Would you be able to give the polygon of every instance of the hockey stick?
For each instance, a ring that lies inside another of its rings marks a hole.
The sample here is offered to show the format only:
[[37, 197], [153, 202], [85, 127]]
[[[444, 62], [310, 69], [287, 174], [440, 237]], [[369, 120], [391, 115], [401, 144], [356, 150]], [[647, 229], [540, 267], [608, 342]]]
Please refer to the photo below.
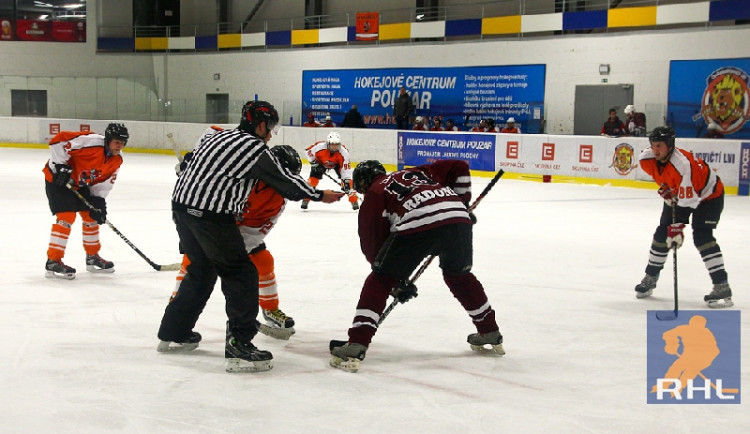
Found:
[[[673, 320], [677, 318], [678, 314], [678, 286], [677, 263], [677, 248], [676, 245], [673, 249], [673, 272], [674, 290], [673, 288], [674, 296], [674, 311], [656, 311], [656, 318], [662, 321]], [[672, 224], [676, 224], [676, 211], [677, 201], [673, 199], [672, 208]]]
[[[467, 210], [470, 212], [474, 210], [481, 201], [494, 186], [503, 175], [504, 171], [500, 169], [489, 183], [475, 200], [469, 207]], [[424, 261], [420, 267], [409, 280], [407, 283], [414, 283], [424, 272], [437, 255], [431, 255]], [[396, 298], [395, 298], [379, 318], [377, 325], [380, 326], [384, 320], [391, 312], [400, 301]]]
[[166, 135], [171, 145], [174, 152], [180, 163], [182, 163], [184, 159], [184, 157], [180, 151], [180, 150], [177, 144], [174, 140], [173, 138], [173, 134], [171, 132]]
[[[165, 265], [161, 265], [157, 264], [151, 260], [143, 253], [108, 220], [104, 220], [106, 224], [124, 241], [153, 268], [157, 271], [176, 271], [180, 269], [181, 263], [177, 263]], [[91, 210], [101, 212], [101, 211], [93, 206], [86, 198], [73, 188], [71, 184], [66, 184], [66, 187], [72, 192]]]

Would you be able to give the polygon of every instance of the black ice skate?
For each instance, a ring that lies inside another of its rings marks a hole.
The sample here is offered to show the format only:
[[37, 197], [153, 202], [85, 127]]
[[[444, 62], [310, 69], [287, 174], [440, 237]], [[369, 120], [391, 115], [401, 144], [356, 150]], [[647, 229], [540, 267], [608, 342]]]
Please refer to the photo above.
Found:
[[86, 255], [86, 270], [90, 272], [101, 273], [114, 273], [114, 264], [110, 261], [105, 260], [97, 254], [92, 255]]
[[731, 289], [728, 283], [722, 283], [720, 284], [714, 284], [713, 288], [710, 294], [704, 296], [704, 300], [707, 304], [709, 308], [727, 308], [733, 306], [732, 295]]
[[467, 336], [467, 341], [473, 351], [483, 353], [501, 356], [506, 354], [502, 345], [503, 341], [503, 337], [499, 331], [494, 331], [486, 334], [474, 333]]
[[284, 312], [279, 309], [267, 310], [261, 309], [263, 317], [267, 324], [268, 325], [259, 325], [259, 332], [267, 336], [277, 339], [288, 340], [295, 332], [294, 327], [295, 323], [292, 317], [287, 316]]
[[330, 366], [349, 372], [356, 373], [358, 370], [360, 365], [360, 361], [365, 358], [367, 347], [361, 344], [342, 341], [332, 340], [329, 345], [329, 348], [331, 353]]
[[45, 268], [46, 270], [45, 278], [58, 278], [62, 279], [71, 280], [75, 278], [76, 270], [75, 268], [66, 265], [61, 261], [56, 261], [49, 259], [47, 259]]
[[202, 338], [200, 334], [196, 332], [191, 332], [191, 335], [187, 338], [183, 340], [177, 341], [169, 341], [161, 340], [157, 347], [158, 352], [187, 351], [191, 351], [198, 348], [200, 342]]
[[260, 372], [272, 369], [272, 363], [273, 355], [268, 351], [260, 350], [250, 342], [242, 342], [229, 333], [227, 337], [225, 348], [226, 372]]
[[352, 202], [351, 205], [352, 205], [352, 209], [356, 211], [357, 210], [359, 209], [359, 205], [358, 202]]
[[658, 276], [651, 276], [646, 274], [640, 283], [635, 286], [636, 298], [645, 298], [651, 296], [658, 280]]
[[308, 207], [310, 201], [308, 200], [303, 200], [301, 203], [301, 209], [305, 210], [309, 208]]

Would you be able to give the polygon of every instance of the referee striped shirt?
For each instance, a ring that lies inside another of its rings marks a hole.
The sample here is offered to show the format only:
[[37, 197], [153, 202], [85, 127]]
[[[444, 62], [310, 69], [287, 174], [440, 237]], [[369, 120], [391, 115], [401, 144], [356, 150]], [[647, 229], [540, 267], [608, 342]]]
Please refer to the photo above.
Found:
[[226, 215], [240, 215], [250, 192], [258, 180], [262, 180], [284, 197], [291, 200], [309, 199], [319, 202], [322, 198], [322, 192], [309, 185], [301, 176], [293, 174], [283, 167], [270, 151], [267, 145], [260, 139], [239, 129], [226, 129], [209, 137], [197, 147], [190, 162], [178, 178], [172, 197], [173, 209], [185, 211], [197, 217], [206, 217], [211, 214]]

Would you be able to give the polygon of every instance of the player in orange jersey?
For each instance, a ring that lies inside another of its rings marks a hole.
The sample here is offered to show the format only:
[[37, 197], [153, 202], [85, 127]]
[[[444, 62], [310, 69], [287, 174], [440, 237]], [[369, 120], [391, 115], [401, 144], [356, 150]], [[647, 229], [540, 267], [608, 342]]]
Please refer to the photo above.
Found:
[[669, 127], [657, 127], [651, 132], [649, 139], [651, 146], [643, 151], [639, 159], [640, 167], [653, 178], [660, 187], [659, 192], [665, 202], [663, 206], [659, 225], [654, 234], [645, 275], [641, 282], [635, 288], [637, 299], [651, 296], [670, 249], [682, 246], [684, 226], [692, 219], [693, 240], [709, 273], [713, 286], [712, 292], [703, 298], [710, 308], [729, 307], [733, 305], [731, 291], [721, 249], [712, 232], [718, 225], [724, 207], [724, 188], [721, 179], [704, 161], [685, 150], [675, 147], [675, 131]]
[[[341, 187], [347, 194], [353, 210], [359, 210], [358, 198], [356, 193], [352, 186], [352, 170], [348, 150], [342, 143], [339, 132], [332, 132], [328, 134], [326, 141], [319, 141], [310, 146], [306, 149], [307, 157], [311, 165], [310, 177], [307, 182], [314, 187], [316, 187], [327, 170], [334, 170], [341, 180]], [[306, 199], [301, 202], [301, 209], [307, 209], [310, 201]]]
[[[111, 123], [106, 128], [104, 136], [87, 132], [60, 132], [52, 138], [49, 144], [51, 155], [43, 170], [45, 177], [45, 188], [51, 212], [56, 216], [56, 221], [52, 226], [50, 240], [47, 253], [46, 277], [53, 278], [74, 279], [76, 270], [62, 262], [70, 233], [78, 211], [83, 221], [83, 246], [86, 252], [86, 270], [93, 272], [114, 272], [114, 264], [103, 259], [98, 253], [101, 247], [99, 237], [99, 225], [106, 223], [106, 197], [112, 188], [123, 160], [121, 153], [129, 138], [128, 130], [123, 124]], [[77, 191], [94, 207], [100, 211], [90, 210], [70, 189]]]

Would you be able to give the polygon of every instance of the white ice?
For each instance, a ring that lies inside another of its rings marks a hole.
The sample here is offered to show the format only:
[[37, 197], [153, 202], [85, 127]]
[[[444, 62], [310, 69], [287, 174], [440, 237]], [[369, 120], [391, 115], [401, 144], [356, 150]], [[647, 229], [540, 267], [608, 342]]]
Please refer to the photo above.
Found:
[[[0, 148], [0, 228], [4, 277], [0, 292], [0, 433], [244, 433], [248, 432], [333, 433], [470, 432], [493, 433], [750, 433], [749, 405], [646, 405], [646, 310], [673, 308], [671, 258], [651, 299], [635, 300], [633, 288], [643, 275], [651, 238], [662, 204], [655, 190], [501, 180], [478, 207], [474, 241], [474, 271], [485, 287], [505, 337], [506, 357], [486, 357], [471, 352], [465, 337], [474, 330], [466, 313], [451, 296], [435, 264], [417, 281], [420, 297], [393, 310], [376, 335], [358, 374], [329, 368], [328, 340], [345, 339], [364, 278], [370, 270], [359, 248], [356, 215], [345, 201], [331, 205], [313, 203], [305, 213], [293, 202], [266, 241], [275, 258], [282, 309], [295, 318], [297, 333], [288, 342], [257, 335], [255, 344], [274, 353], [274, 368], [266, 373], [232, 374], [224, 372], [224, 297], [217, 287], [195, 329], [204, 336], [199, 349], [187, 354], [156, 353], [156, 331], [174, 283], [175, 272], [156, 272], [107, 226], [101, 226], [102, 256], [116, 263], [114, 275], [86, 273], [78, 218], [64, 260], [79, 271], [75, 280], [45, 279], [43, 268], [51, 224], [41, 170], [49, 155], [46, 150]], [[174, 156], [128, 153], [108, 202], [110, 221], [144, 253], [158, 264], [178, 263], [177, 238], [169, 212], [175, 160]], [[737, 309], [747, 306], [750, 199], [729, 195], [716, 237], [722, 246]], [[680, 309], [704, 309], [702, 298], [712, 285], [689, 235], [679, 257]], [[749, 384], [750, 342], [745, 332], [742, 339], [742, 383]], [[487, 183], [489, 178], [474, 178], [475, 196]], [[747, 332], [750, 319], [744, 315], [741, 327]]]

